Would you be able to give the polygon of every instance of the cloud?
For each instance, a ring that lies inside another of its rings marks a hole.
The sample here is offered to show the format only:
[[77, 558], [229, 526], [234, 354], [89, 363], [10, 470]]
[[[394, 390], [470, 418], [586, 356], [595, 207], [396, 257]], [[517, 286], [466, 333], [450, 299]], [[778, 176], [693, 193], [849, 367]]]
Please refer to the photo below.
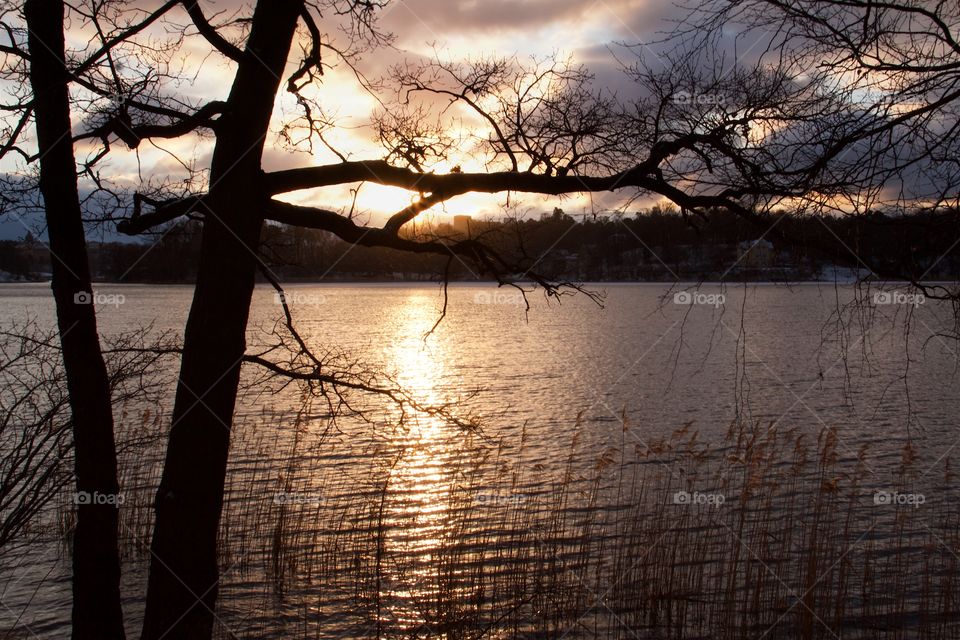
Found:
[[[649, 65], [665, 64], [665, 52], [677, 44], [664, 36], [688, 10], [669, 0], [426, 0], [393, 0], [380, 13], [380, 29], [396, 35], [395, 47], [382, 47], [365, 52], [360, 68], [372, 80], [386, 74], [389, 66], [405, 59], [416, 60], [433, 53], [430, 43], [435, 43], [442, 56], [457, 59], [487, 55], [515, 55], [520, 59], [557, 53], [587, 66], [594, 75], [593, 87], [614, 94], [626, 102], [641, 96], [641, 87], [622, 71], [621, 64], [634, 62], [639, 54]], [[328, 141], [353, 159], [381, 158], [385, 152], [374, 143], [372, 130], [365, 125], [378, 102], [363, 91], [350, 70], [342, 66], [327, 71], [315, 93], [319, 105], [339, 126], [327, 133]], [[233, 64], [216, 55], [206, 57], [211, 48], [197, 35], [186, 40], [178, 53], [185, 64], [171, 93], [199, 102], [226, 97], [233, 78]], [[108, 165], [116, 177], [172, 175], [183, 170], [172, 157], [196, 158], [198, 167], [208, 167], [209, 148], [189, 140], [160, 142], [171, 154], [142, 145], [139, 156], [116, 147]], [[263, 158], [264, 169], [271, 170], [338, 161], [332, 153], [325, 153], [318, 143], [314, 156], [288, 153], [272, 134]], [[562, 202], [544, 200], [537, 196], [520, 196], [534, 208], [548, 210], [556, 204], [576, 213], [618, 206], [624, 195], [575, 196]], [[407, 204], [402, 193], [396, 200], [387, 192], [368, 188], [359, 205], [384, 216]], [[449, 211], [479, 214], [497, 212], [505, 195], [468, 197], [450, 204]], [[242, 15], [251, 15], [250, 3], [237, 0], [207, 0], [203, 4], [206, 13], [216, 23], [239, 10]], [[708, 65], [724, 52], [729, 53], [724, 65], [732, 66], [738, 56], [732, 54], [736, 33], [729, 33], [717, 42], [717, 48], [704, 49], [702, 65]], [[351, 195], [346, 187], [313, 195], [309, 202], [335, 209], [350, 204]], [[298, 111], [291, 97], [281, 89], [273, 130]], [[752, 42], [741, 42], [737, 54], [747, 53], [740, 61], [750, 65], [762, 48], [751, 50]], [[337, 37], [334, 12], [326, 12], [321, 28], [332, 37]], [[149, 34], [162, 39], [166, 26], [157, 24]], [[187, 23], [181, 12], [170, 18], [178, 24]], [[468, 155], [472, 143], [468, 141], [458, 151]], [[468, 161], [456, 161], [469, 171]], [[646, 44], [626, 49], [623, 44]]]
[[430, 35], [441, 38], [444, 34], [476, 33], [503, 30], [509, 31], [539, 29], [545, 24], [565, 21], [580, 17], [590, 8], [590, 3], [577, 0], [458, 0], [439, 3], [434, 0], [395, 0], [385, 8], [381, 17], [381, 24], [402, 38]]

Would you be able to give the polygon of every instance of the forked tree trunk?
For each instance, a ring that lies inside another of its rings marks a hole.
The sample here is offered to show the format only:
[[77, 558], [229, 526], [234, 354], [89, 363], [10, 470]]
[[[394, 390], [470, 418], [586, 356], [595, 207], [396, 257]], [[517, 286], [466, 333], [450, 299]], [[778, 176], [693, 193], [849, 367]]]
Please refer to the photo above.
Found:
[[197, 283], [185, 333], [181, 369], [164, 469], [156, 500], [156, 515], [143, 635], [144, 640], [209, 638], [212, 633], [218, 588], [217, 537], [222, 504], [230, 435], [250, 303], [255, 280], [257, 249], [266, 197], [262, 190], [261, 156], [278, 90], [303, 0], [262, 0], [256, 7], [246, 50], [238, 66], [226, 111], [216, 129], [217, 140], [213, 156]]
[[118, 510], [113, 496], [119, 494], [110, 389], [99, 342], [79, 196], [71, 131], [68, 77], [65, 66], [64, 5], [61, 0], [27, 0], [24, 6], [30, 55], [30, 69], [40, 168], [40, 189], [44, 199], [52, 266], [52, 283], [73, 423], [77, 492], [91, 499], [79, 503], [73, 550], [73, 639], [111, 639], [124, 637], [119, 588], [120, 569], [117, 544]]

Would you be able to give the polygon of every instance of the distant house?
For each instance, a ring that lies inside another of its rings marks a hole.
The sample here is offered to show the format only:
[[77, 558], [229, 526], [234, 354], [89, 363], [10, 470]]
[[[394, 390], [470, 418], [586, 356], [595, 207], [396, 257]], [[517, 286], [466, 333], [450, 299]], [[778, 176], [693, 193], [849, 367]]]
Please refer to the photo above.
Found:
[[455, 215], [453, 218], [453, 229], [455, 234], [469, 238], [471, 235], [471, 216], [467, 215]]
[[775, 257], [775, 251], [772, 243], [761, 238], [753, 241], [743, 241], [737, 244], [738, 262], [741, 266], [752, 267], [767, 267], [773, 264]]

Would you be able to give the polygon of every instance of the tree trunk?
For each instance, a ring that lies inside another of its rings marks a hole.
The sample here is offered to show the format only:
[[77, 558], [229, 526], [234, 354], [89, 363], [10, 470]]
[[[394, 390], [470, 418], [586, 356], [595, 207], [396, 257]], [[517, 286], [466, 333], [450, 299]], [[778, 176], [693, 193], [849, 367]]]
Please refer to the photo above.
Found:
[[155, 504], [156, 514], [143, 636], [144, 640], [211, 638], [218, 588], [217, 539], [223, 497], [230, 433], [245, 342], [246, 326], [257, 266], [256, 254], [266, 199], [262, 184], [261, 157], [277, 92], [294, 35], [303, 0], [263, 0], [257, 4], [244, 57], [239, 64], [225, 113], [217, 127], [209, 190], [196, 289], [185, 332], [181, 369], [165, 465]]
[[57, 0], [27, 0], [24, 6], [31, 60], [30, 70], [40, 165], [40, 189], [44, 199], [52, 265], [52, 284], [73, 422], [77, 495], [91, 498], [79, 503], [73, 550], [73, 639], [108, 639], [124, 637], [119, 589], [120, 569], [117, 543], [118, 509], [111, 497], [119, 494], [110, 389], [98, 336], [72, 144], [68, 82], [64, 56], [64, 2]]

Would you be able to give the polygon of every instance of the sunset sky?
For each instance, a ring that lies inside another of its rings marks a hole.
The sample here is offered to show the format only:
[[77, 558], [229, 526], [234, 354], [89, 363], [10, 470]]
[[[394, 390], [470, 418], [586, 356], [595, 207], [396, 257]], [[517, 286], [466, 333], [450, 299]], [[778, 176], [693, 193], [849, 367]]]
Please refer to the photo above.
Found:
[[[622, 96], [631, 93], [630, 81], [621, 73], [617, 59], [630, 61], [634, 55], [619, 44], [649, 42], [671, 26], [670, 18], [682, 14], [669, 0], [462, 0], [446, 2], [431, 0], [392, 1], [379, 12], [379, 29], [395, 36], [393, 44], [365, 52], [357, 67], [372, 82], [386, 75], [391, 64], [438, 56], [446, 60], [461, 60], [483, 56], [515, 56], [522, 60], [555, 56], [588, 66], [596, 76], [596, 85]], [[379, 106], [376, 98], [362, 88], [353, 72], [342, 64], [326, 72], [315, 96], [336, 125], [327, 134], [328, 142], [352, 159], [379, 159], [385, 155], [369, 125], [369, 117]], [[109, 157], [100, 163], [100, 174], [130, 188], [163, 180], [182, 180], [186, 175], [181, 162], [196, 169], [208, 167], [212, 140], [189, 137], [175, 140], [145, 141], [135, 153], [116, 143]], [[211, 47], [195, 34], [181, 44], [169, 73], [179, 79], [168, 91], [197, 103], [226, 98], [232, 80], [234, 65], [218, 54], [209, 55]], [[572, 214], [602, 212], [621, 200], [610, 195], [549, 200], [534, 196], [510, 197], [516, 213], [536, 216], [559, 205]], [[375, 223], [410, 203], [411, 194], [403, 190], [367, 184], [360, 191], [356, 209]], [[267, 170], [339, 161], [336, 156], [318, 144], [313, 154], [289, 152], [275, 135], [268, 141], [263, 163]], [[466, 194], [426, 213], [442, 217], [465, 213], [476, 216], [501, 215], [507, 196]], [[347, 208], [351, 202], [350, 185], [321, 192], [288, 194], [287, 199], [337, 209]], [[251, 4], [228, 0], [213, 0], [201, 3], [210, 20], [217, 24], [238, 11], [240, 16], [251, 14]], [[458, 164], [466, 171], [485, 169], [467, 140], [449, 161], [431, 169], [441, 173]], [[178, 8], [143, 37], [163, 38], [189, 20]], [[282, 91], [277, 104], [274, 132], [298, 110], [292, 96]], [[68, 46], [78, 50], [86, 48], [92, 34], [75, 29], [68, 32]], [[474, 135], [483, 133], [480, 122], [467, 111], [458, 114]], [[3, 237], [21, 237], [22, 224], [6, 221]], [[78, 159], [99, 151], [99, 144], [78, 144]], [[320, 24], [339, 44], [335, 23]], [[146, 10], [161, 4], [153, 1], [131, 4]], [[649, 48], [650, 60], [656, 60], [656, 54]]]
[[[651, 39], [657, 26], [668, 27], [661, 14], [673, 6], [666, 0], [611, 0], [607, 1], [559, 0], [512, 0], [435, 2], [430, 0], [410, 0], [391, 3], [381, 15], [382, 28], [396, 35], [396, 50], [382, 49], [367, 56], [363, 64], [373, 77], [378, 67], [395, 63], [405, 56], [410, 58], [440, 56], [453, 60], [472, 58], [482, 55], [516, 55], [521, 58], [556, 55], [589, 66], [598, 76], [597, 84], [623, 92], [626, 81], [617, 68], [611, 48], [623, 56], [625, 51], [616, 44]], [[370, 138], [369, 129], [351, 130], [349, 122], [362, 120], [377, 106], [373, 98], [361, 90], [352, 76], [343, 71], [323, 87], [331, 102], [345, 105], [338, 109], [347, 126], [337, 131], [336, 139], [359, 157], [376, 157], [380, 151]], [[359, 205], [378, 213], [386, 213], [409, 200], [409, 194], [398, 189], [367, 184], [361, 193]], [[446, 213], [499, 214], [506, 197], [475, 194], [462, 196], [447, 203]], [[511, 198], [511, 204], [547, 211], [558, 203], [573, 214], [604, 207], [603, 203], [585, 196], [567, 198], [562, 202], [527, 196], [521, 199]], [[484, 170], [469, 148], [463, 148], [461, 157], [449, 162], [450, 166], [460, 165], [466, 170]], [[331, 154], [320, 156], [323, 161], [336, 160]]]
[[[387, 156], [371, 124], [371, 116], [386, 109], [389, 114], [396, 95], [388, 86], [392, 66], [440, 58], [446, 63], [495, 57], [512, 58], [526, 64], [549, 57], [585, 67], [593, 76], [593, 88], [626, 103], [639, 94], [638, 85], [622, 71], [624, 66], [636, 63], [638, 54], [652, 71], [668, 68], [669, 33], [698, 3], [680, 7], [671, 0], [392, 0], [377, 12], [377, 31], [393, 37], [392, 43], [362, 47], [352, 69], [327, 52], [323, 80], [303, 92], [319, 106], [330, 125], [324, 132], [326, 142], [351, 160], [379, 160]], [[199, 36], [180, 6], [137, 37], [138, 45], [175, 44], [166, 56], [162, 95], [194, 105], [226, 99], [234, 76], [234, 64]], [[205, 191], [213, 140], [209, 135], [145, 141], [133, 152], [118, 141], [98, 166], [100, 176], [126, 191], [148, 191], [159, 184], [179, 186], [182, 193]], [[516, 194], [465, 194], [421, 214], [420, 219], [448, 219], [453, 215], [500, 216], [505, 214], [536, 217], [559, 206], [571, 215], [603, 215], [623, 206], [634, 193], [600, 193], [556, 198]], [[284, 126], [303, 114], [295, 99], [282, 86], [263, 159], [266, 171], [340, 162], [337, 156], [314, 138], [312, 151], [302, 144], [293, 149], [280, 134]], [[464, 172], [506, 169], [479, 151], [490, 127], [467, 107], [457, 103], [443, 112], [444, 122], [459, 123], [449, 130], [458, 141], [446, 160], [424, 168], [441, 174], [459, 166]], [[362, 223], [379, 224], [418, 196], [404, 190], [365, 183], [357, 194], [355, 212]], [[739, 63], [755, 63], [763, 48], [760, 36], [725, 28], [719, 50], [709, 49], [721, 78]], [[350, 210], [356, 184], [287, 194], [282, 199], [338, 211]], [[252, 3], [236, 0], [206, 0], [200, 4], [211, 22], [221, 26], [252, 15]], [[343, 20], [335, 15], [340, 0], [323, 0], [318, 22], [325, 39], [338, 48], [349, 47]], [[82, 60], [100, 44], [90, 25], [76, 19], [69, 22], [68, 45], [75, 59]], [[152, 66], [116, 53], [117, 68], [128, 85], [154, 72]], [[126, 23], [135, 22], [160, 5], [162, 0], [143, 0], [124, 4], [141, 11], [138, 16], [127, 12]], [[25, 231], [25, 220], [0, 221], [0, 238], [21, 237]], [[302, 25], [288, 64], [287, 77], [299, 65], [301, 48], [310, 41]], [[103, 148], [98, 140], [76, 144], [78, 161], [97, 155]], [[10, 153], [0, 164], [0, 172], [26, 171], [21, 158]], [[631, 201], [628, 212], [664, 201], [651, 194]], [[226, 27], [222, 34], [242, 45], [243, 35], [234, 27]], [[358, 75], [370, 83], [387, 82], [378, 92], [364, 90]], [[78, 111], [74, 133], [90, 128]], [[419, 95], [439, 113], [442, 100]], [[12, 95], [22, 91], [23, 86], [0, 86]], [[89, 105], [90, 95], [79, 89], [75, 96]], [[894, 194], [901, 185], [894, 179], [885, 188]], [[93, 185], [89, 179], [80, 188], [88, 193]], [[913, 187], [923, 183], [914, 175]], [[15, 124], [16, 113], [6, 115]], [[109, 102], [98, 97], [100, 107]]]

